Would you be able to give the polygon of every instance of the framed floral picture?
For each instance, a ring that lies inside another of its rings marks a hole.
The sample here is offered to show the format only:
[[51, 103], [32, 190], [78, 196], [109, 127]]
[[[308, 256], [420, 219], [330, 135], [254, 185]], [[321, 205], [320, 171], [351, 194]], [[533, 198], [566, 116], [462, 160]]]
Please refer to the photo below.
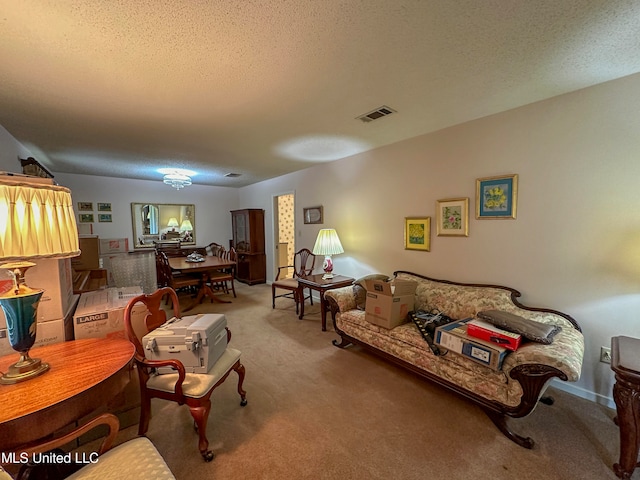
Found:
[[510, 175], [481, 178], [476, 180], [476, 218], [481, 219], [516, 219], [518, 180], [518, 174]]
[[430, 251], [430, 217], [405, 217], [405, 249], [410, 250], [415, 250]]
[[437, 210], [436, 215], [437, 221], [437, 236], [468, 236], [468, 220], [469, 198], [454, 198], [452, 199], [437, 200]]

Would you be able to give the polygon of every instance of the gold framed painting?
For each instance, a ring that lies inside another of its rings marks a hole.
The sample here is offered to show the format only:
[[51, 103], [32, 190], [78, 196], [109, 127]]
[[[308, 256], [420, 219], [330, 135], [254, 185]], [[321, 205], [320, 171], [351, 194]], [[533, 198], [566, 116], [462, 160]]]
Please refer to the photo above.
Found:
[[436, 215], [437, 229], [437, 236], [468, 236], [469, 198], [453, 198], [449, 199], [437, 200], [437, 210]]
[[405, 240], [405, 250], [413, 250], [430, 251], [430, 217], [405, 217], [405, 230], [404, 234]]
[[481, 178], [476, 180], [476, 219], [515, 219], [516, 215], [518, 184], [518, 174]]

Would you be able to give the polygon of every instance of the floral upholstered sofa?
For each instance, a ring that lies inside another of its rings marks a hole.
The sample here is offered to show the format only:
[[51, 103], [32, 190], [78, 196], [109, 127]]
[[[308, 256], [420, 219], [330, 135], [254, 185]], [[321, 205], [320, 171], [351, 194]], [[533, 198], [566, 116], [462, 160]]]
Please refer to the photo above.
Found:
[[356, 307], [356, 292], [353, 286], [327, 291], [325, 297], [331, 309], [335, 331], [340, 335], [341, 341], [333, 340], [336, 346], [344, 348], [351, 344], [358, 344], [395, 363], [462, 395], [479, 405], [504, 435], [523, 447], [532, 448], [533, 439], [515, 434], [507, 423], [507, 417], [520, 418], [532, 412], [539, 400], [551, 404], [552, 399], [542, 396], [550, 380], [556, 376], [565, 381], [577, 381], [580, 376], [583, 358], [584, 342], [580, 327], [572, 317], [555, 310], [527, 307], [518, 302], [519, 292], [511, 288], [491, 285], [465, 284], [433, 279], [412, 272], [398, 271], [393, 274], [398, 279], [418, 281], [418, 286], [415, 295], [415, 310], [439, 311], [454, 319], [474, 318], [478, 312], [494, 309], [508, 312], [530, 320], [560, 326], [561, 330], [555, 336], [551, 344], [524, 342], [516, 351], [508, 353], [500, 370], [496, 371], [457, 354], [434, 355], [416, 326], [410, 321], [389, 330], [365, 321], [365, 311]]

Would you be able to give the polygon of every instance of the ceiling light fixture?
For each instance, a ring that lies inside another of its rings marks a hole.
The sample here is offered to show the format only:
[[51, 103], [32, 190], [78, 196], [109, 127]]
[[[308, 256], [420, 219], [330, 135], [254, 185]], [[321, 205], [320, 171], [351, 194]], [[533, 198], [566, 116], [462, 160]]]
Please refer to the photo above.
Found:
[[164, 174], [163, 181], [164, 183], [169, 185], [179, 190], [184, 187], [192, 184], [192, 181], [190, 177], [181, 173], [176, 172], [172, 173]]

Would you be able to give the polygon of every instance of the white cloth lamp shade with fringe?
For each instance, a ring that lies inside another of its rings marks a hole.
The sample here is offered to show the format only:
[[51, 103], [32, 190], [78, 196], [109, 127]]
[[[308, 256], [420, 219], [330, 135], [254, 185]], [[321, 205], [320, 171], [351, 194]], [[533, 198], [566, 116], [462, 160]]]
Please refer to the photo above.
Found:
[[80, 255], [77, 227], [70, 190], [38, 179], [17, 175], [2, 175], [0, 179], [0, 262], [11, 262], [0, 264], [0, 305], [5, 315], [10, 346], [20, 354], [19, 362], [10, 366], [0, 379], [0, 384], [9, 384], [24, 381], [46, 372], [49, 368], [48, 363], [29, 357], [29, 351], [36, 339], [37, 321], [37, 309], [44, 290], [28, 287], [24, 282], [25, 273], [34, 263], [27, 261], [48, 258], [68, 258]]
[[171, 228], [175, 231], [175, 228], [179, 226], [179, 225], [178, 221], [176, 217], [171, 217], [168, 222], [167, 225], [167, 226]]
[[193, 227], [189, 219], [184, 219], [186, 220], [183, 220], [180, 226], [180, 231], [183, 232], [188, 231], [192, 231], [193, 229]]
[[333, 268], [332, 255], [344, 253], [344, 251], [337, 233], [335, 229], [321, 229], [318, 234], [313, 250], [314, 255], [324, 255], [323, 269], [325, 273], [322, 279], [328, 279], [333, 278]]

